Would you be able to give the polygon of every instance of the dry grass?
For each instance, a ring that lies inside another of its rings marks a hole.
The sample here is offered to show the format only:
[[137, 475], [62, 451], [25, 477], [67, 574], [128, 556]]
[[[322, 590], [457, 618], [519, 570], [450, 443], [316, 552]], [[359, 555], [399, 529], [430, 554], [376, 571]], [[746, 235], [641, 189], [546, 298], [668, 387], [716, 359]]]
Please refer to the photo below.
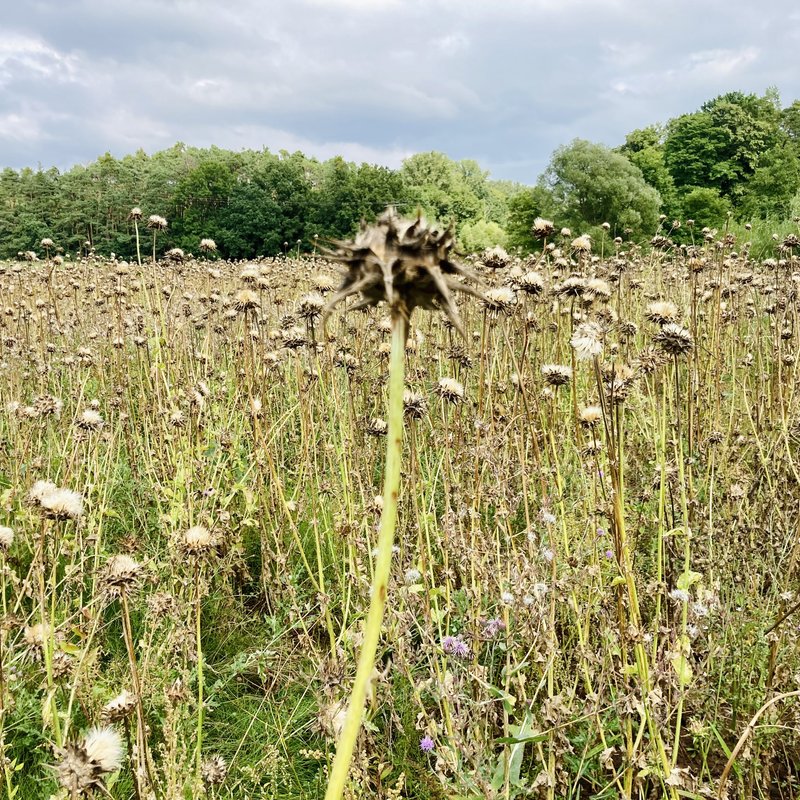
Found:
[[[459, 298], [464, 341], [441, 314], [415, 314], [407, 347], [406, 450], [394, 568], [380, 653], [353, 775], [352, 798], [711, 797], [739, 736], [761, 707], [800, 682], [797, 600], [800, 513], [797, 248], [776, 246], [773, 260], [749, 259], [747, 243], [710, 235], [695, 248], [646, 250], [605, 241], [602, 259], [559, 238], [543, 258], [521, 262], [491, 254], [491, 269], [477, 262], [489, 299]], [[1, 529], [0, 739], [5, 797], [71, 797], [58, 783], [78, 762], [92, 777], [85, 787], [118, 797], [321, 798], [360, 642], [379, 512], [389, 331], [382, 309], [338, 315], [320, 328], [321, 300], [338, 284], [332, 264], [313, 258], [234, 264], [175, 257], [144, 266], [99, 260], [6, 262], [0, 275], [0, 520]], [[796, 797], [800, 709], [792, 696], [763, 712], [729, 773], [729, 797]], [[89, 728], [113, 724], [126, 746], [122, 767], [100, 754]]]

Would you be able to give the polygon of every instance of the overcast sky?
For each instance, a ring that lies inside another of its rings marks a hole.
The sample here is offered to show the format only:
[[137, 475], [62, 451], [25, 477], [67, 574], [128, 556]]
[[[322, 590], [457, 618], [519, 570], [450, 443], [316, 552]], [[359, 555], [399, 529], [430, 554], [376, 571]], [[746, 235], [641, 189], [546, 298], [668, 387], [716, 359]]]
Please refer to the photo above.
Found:
[[697, 109], [702, 102], [729, 90], [762, 93], [770, 84], [778, 87], [784, 106], [800, 97], [800, 7], [796, 1], [672, 0], [413, 0], [226, 0], [168, 0], [0, 0], [0, 166], [69, 166], [90, 161], [108, 150], [117, 157], [141, 148], [150, 153], [182, 141], [189, 145], [300, 151], [324, 159], [334, 155], [396, 167], [411, 153], [437, 149], [456, 159], [474, 158], [495, 177], [534, 183], [556, 147], [578, 137], [617, 146], [629, 130]]

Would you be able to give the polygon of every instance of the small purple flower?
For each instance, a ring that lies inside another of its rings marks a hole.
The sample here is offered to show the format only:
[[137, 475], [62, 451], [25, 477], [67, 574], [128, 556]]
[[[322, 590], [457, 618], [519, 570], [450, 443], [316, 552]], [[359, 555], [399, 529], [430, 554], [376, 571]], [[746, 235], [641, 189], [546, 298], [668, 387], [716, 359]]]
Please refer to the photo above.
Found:
[[614, 552], [610, 549], [605, 551], [605, 558], [610, 559], [614, 558]]
[[423, 752], [428, 753], [434, 749], [435, 745], [434, 740], [428, 735], [426, 735], [420, 739], [420, 748]]
[[598, 537], [602, 537], [606, 535], [606, 532], [604, 528], [600, 527], [598, 527], [596, 532]]
[[447, 636], [442, 639], [442, 648], [446, 654], [453, 655], [461, 658], [465, 658], [469, 656], [470, 650], [469, 645], [465, 642], [460, 634], [457, 636]]

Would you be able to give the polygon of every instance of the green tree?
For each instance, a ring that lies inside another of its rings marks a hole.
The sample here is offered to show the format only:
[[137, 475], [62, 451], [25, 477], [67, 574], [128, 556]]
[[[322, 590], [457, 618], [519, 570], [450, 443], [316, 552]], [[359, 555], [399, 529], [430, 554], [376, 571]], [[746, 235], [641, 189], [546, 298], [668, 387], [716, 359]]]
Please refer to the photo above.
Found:
[[552, 193], [542, 185], [523, 189], [515, 194], [508, 200], [508, 220], [506, 225], [507, 239], [507, 246], [528, 253], [540, 248], [540, 242], [532, 236], [532, 228], [535, 218], [540, 217], [553, 220], [559, 215]]
[[705, 187], [694, 187], [683, 198], [683, 206], [685, 218], [694, 220], [696, 227], [719, 227], [723, 225], [732, 207], [728, 198], [721, 196], [716, 189]]
[[608, 222], [615, 232], [630, 228], [636, 236], [647, 235], [653, 231], [657, 223], [661, 199], [657, 191], [646, 183], [640, 169], [629, 161], [625, 156], [602, 145], [578, 139], [556, 150], [539, 184], [551, 191], [562, 219], [572, 227], [579, 229]]

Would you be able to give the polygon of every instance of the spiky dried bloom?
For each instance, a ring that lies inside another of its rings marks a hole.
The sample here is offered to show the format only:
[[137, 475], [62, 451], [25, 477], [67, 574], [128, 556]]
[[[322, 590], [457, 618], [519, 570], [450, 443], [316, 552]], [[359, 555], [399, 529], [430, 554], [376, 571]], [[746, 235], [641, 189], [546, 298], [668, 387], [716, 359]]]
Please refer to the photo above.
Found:
[[601, 327], [595, 323], [588, 322], [577, 326], [570, 341], [572, 347], [578, 360], [591, 360], [603, 352], [603, 331]]
[[209, 554], [218, 544], [218, 539], [214, 533], [204, 526], [198, 525], [190, 528], [183, 533], [180, 539], [179, 545], [181, 550], [187, 555], [197, 557], [203, 556]]
[[133, 207], [129, 213], [128, 218], [131, 220], [139, 221], [138, 220], [142, 219], [143, 214], [141, 208], [137, 207]]
[[148, 217], [147, 227], [156, 230], [165, 230], [168, 226], [167, 220], [162, 216], [154, 214]]
[[646, 309], [645, 316], [648, 320], [663, 326], [670, 323], [676, 323], [680, 317], [680, 313], [676, 304], [670, 301], [657, 301], [649, 304]]
[[0, 552], [7, 553], [13, 544], [14, 538], [14, 532], [12, 528], [5, 526], [0, 526]]
[[541, 373], [546, 383], [550, 386], [556, 387], [565, 385], [569, 383], [572, 377], [572, 371], [571, 367], [564, 365], [546, 364], [541, 367]]
[[571, 245], [572, 250], [579, 253], [587, 253], [591, 252], [591, 239], [588, 234], [584, 234], [572, 240]]
[[603, 414], [602, 409], [600, 406], [593, 405], [585, 407], [580, 410], [579, 417], [580, 422], [583, 426], [591, 428], [597, 425], [602, 419]]
[[75, 421], [76, 426], [85, 430], [100, 430], [104, 424], [103, 418], [99, 412], [92, 408], [86, 408]]
[[650, 246], [657, 249], [665, 250], [673, 246], [673, 241], [668, 237], [660, 234], [653, 236], [650, 242]]
[[109, 701], [103, 706], [101, 714], [104, 721], [109, 722], [116, 722], [126, 718], [131, 715], [136, 705], [136, 697], [124, 688], [121, 693]]
[[293, 326], [280, 331], [280, 336], [283, 346], [289, 349], [299, 349], [307, 344], [307, 337], [306, 330], [299, 326]]
[[533, 223], [531, 231], [533, 236], [538, 239], [544, 239], [553, 234], [555, 229], [552, 221], [540, 217], [536, 217]]
[[475, 280], [475, 275], [449, 259], [454, 243], [454, 234], [452, 228], [441, 231], [420, 217], [415, 220], [401, 219], [391, 207], [371, 226], [363, 227], [353, 242], [336, 241], [337, 250], [330, 255], [347, 267], [343, 284], [327, 305], [323, 315], [324, 320], [337, 304], [351, 295], [360, 294], [361, 299], [354, 308], [362, 308], [386, 301], [394, 312], [409, 320], [415, 308], [433, 309], [441, 307], [456, 329], [463, 335], [463, 328], [452, 295], [456, 290], [480, 297], [480, 292], [457, 279], [462, 278]]
[[141, 576], [142, 570], [141, 564], [127, 554], [117, 554], [107, 560], [102, 580], [103, 587], [109, 596], [115, 597], [125, 593], [129, 593], [136, 588]]
[[258, 280], [260, 276], [259, 269], [254, 266], [249, 266], [242, 270], [239, 277], [243, 283], [251, 284], [255, 284]]
[[384, 436], [388, 433], [388, 425], [386, 421], [381, 418], [370, 418], [366, 424], [365, 431], [367, 434], [375, 437]]
[[62, 401], [54, 396], [45, 394], [37, 397], [34, 401], [33, 406], [38, 417], [43, 417], [54, 416], [59, 418], [63, 405]]
[[508, 315], [512, 314], [517, 304], [516, 294], [509, 286], [502, 286], [486, 290], [481, 301], [482, 307], [493, 316], [501, 314]]
[[463, 401], [465, 397], [465, 390], [463, 385], [459, 382], [452, 378], [447, 377], [443, 377], [439, 379], [436, 389], [436, 393], [444, 400], [453, 404], [457, 404]]
[[528, 271], [521, 276], [517, 282], [520, 290], [529, 295], [541, 295], [544, 289], [544, 281], [541, 275], [535, 271]]
[[243, 312], [258, 307], [260, 304], [260, 300], [259, 296], [254, 290], [248, 289], [242, 289], [236, 292], [233, 302], [233, 307], [239, 312]]
[[693, 349], [694, 343], [690, 332], [685, 328], [673, 323], [670, 323], [663, 326], [660, 332], [653, 337], [653, 341], [667, 353], [674, 356], [684, 355], [688, 353]]
[[200, 242], [199, 247], [202, 252], [207, 253], [216, 252], [217, 248], [216, 242], [212, 239], [208, 238], [203, 238]]
[[592, 278], [587, 281], [583, 296], [587, 300], [598, 300], [602, 302], [606, 302], [611, 299], [612, 293], [611, 288], [607, 281], [600, 278]]
[[219, 755], [215, 755], [202, 762], [201, 769], [202, 780], [208, 785], [219, 785], [223, 783], [227, 775], [228, 768], [225, 759]]
[[408, 389], [403, 392], [403, 401], [404, 415], [412, 419], [419, 419], [423, 417], [427, 411], [427, 404], [423, 395]]
[[321, 317], [325, 304], [325, 298], [318, 292], [310, 292], [300, 297], [297, 307], [297, 313], [300, 318], [313, 323]]
[[554, 287], [553, 291], [557, 296], [565, 298], [576, 298], [582, 296], [586, 288], [587, 283], [586, 279], [579, 276], [570, 276], [561, 283]]
[[46, 249], [54, 248], [54, 241], [50, 238], [43, 238], [40, 243], [40, 246]]
[[319, 292], [324, 294], [336, 289], [338, 282], [331, 276], [323, 273], [319, 273], [312, 279], [312, 286]]
[[790, 232], [783, 240], [781, 244], [781, 248], [785, 250], [791, 250], [795, 248], [800, 248], [800, 237], [796, 234]]
[[52, 633], [52, 627], [47, 623], [37, 623], [30, 626], [26, 626], [23, 631], [23, 637], [27, 646], [33, 650], [41, 650], [44, 646], [45, 641], [51, 637]]
[[120, 770], [123, 754], [123, 747], [120, 735], [112, 727], [97, 727], [89, 730], [82, 743], [71, 743], [58, 752], [62, 760], [55, 769], [59, 783], [74, 797], [87, 796], [95, 790], [102, 790], [102, 780], [105, 775]]
[[29, 492], [29, 498], [32, 502], [40, 507], [44, 515], [52, 519], [78, 519], [83, 513], [83, 498], [79, 493], [65, 488], [60, 488], [48, 481], [37, 481]]
[[486, 268], [493, 269], [500, 269], [506, 267], [509, 261], [509, 256], [505, 249], [499, 246], [494, 246], [485, 250], [481, 256], [481, 261]]

